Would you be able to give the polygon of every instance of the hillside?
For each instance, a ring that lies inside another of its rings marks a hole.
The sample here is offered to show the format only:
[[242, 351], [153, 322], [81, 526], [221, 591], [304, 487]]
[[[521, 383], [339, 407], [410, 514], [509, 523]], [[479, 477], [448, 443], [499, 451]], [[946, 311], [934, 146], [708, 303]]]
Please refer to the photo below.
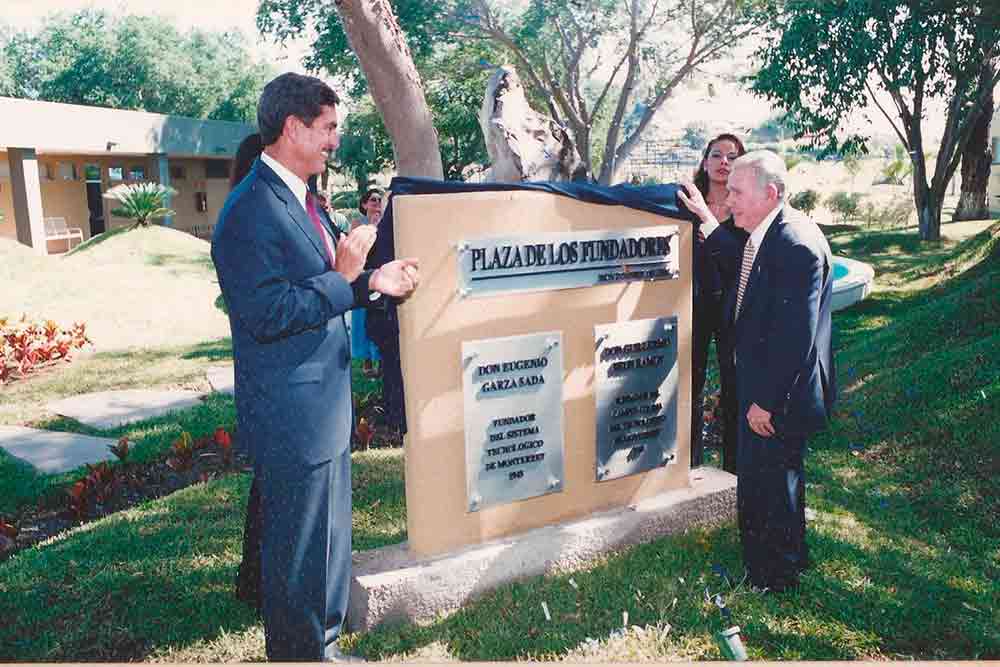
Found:
[[17, 318], [22, 314], [50, 319], [66, 325], [83, 320], [97, 351], [127, 348], [185, 344], [221, 338], [229, 335], [228, 320], [215, 304], [219, 292], [207, 242], [182, 232], [159, 226], [131, 230], [120, 228], [96, 237], [65, 255], [38, 256], [14, 241], [0, 240], [0, 282], [5, 286], [0, 295], [0, 315]]

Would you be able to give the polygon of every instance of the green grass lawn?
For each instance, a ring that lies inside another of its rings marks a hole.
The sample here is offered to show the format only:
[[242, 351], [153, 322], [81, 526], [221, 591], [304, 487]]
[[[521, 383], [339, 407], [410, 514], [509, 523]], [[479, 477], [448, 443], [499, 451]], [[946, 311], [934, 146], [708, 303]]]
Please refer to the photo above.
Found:
[[[0, 240], [0, 280], [10, 287], [0, 295], [0, 316], [19, 317], [22, 313], [68, 325], [75, 321], [84, 321], [93, 344], [69, 364], [59, 364], [0, 388], [0, 424], [19, 425], [113, 437], [126, 435], [137, 445], [136, 460], [147, 460], [164, 451], [183, 429], [202, 436], [220, 425], [232, 425], [236, 415], [230, 398], [214, 396], [197, 409], [112, 430], [97, 430], [47, 412], [47, 402], [87, 392], [140, 388], [210, 390], [205, 374], [207, 367], [232, 362], [228, 320], [216, 304], [219, 291], [206, 242], [182, 232], [156, 226], [131, 230], [121, 227], [87, 241], [65, 255], [39, 256], [14, 241]], [[0, 513], [11, 514], [17, 507], [49, 496], [81, 474], [81, 470], [59, 475], [42, 475], [0, 450]]]
[[[740, 585], [729, 587], [710, 568], [718, 562], [734, 574], [742, 570], [735, 526], [665, 538], [609, 557], [580, 572], [537, 578], [503, 587], [453, 615], [423, 626], [404, 626], [344, 637], [343, 646], [370, 659], [639, 661], [720, 659], [712, 635], [723, 626], [706, 592], [723, 594], [753, 659], [1000, 659], [1000, 424], [1000, 222], [970, 239], [918, 244], [914, 232], [830, 231], [835, 252], [874, 263], [879, 288], [865, 301], [835, 316], [837, 358], [842, 394], [833, 425], [812, 442], [807, 460], [808, 503], [818, 514], [808, 527], [814, 565], [797, 592], [764, 597]], [[194, 487], [78, 529], [0, 565], [0, 660], [126, 660], [202, 662], [264, 659], [261, 623], [231, 596], [249, 479], [236, 476]], [[401, 455], [398, 451], [355, 454], [355, 548], [366, 549], [406, 539]]]

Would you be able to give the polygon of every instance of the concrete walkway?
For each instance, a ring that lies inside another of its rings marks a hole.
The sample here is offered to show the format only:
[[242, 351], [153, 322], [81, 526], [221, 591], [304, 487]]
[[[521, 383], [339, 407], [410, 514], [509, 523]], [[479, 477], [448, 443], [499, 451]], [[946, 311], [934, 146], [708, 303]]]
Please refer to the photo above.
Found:
[[217, 366], [209, 367], [206, 372], [207, 379], [213, 390], [212, 391], [234, 395], [234, 366], [229, 365], [227, 366]]
[[[52, 413], [73, 419], [83, 424], [104, 430], [190, 408], [201, 404], [204, 394], [191, 391], [123, 390], [83, 394], [48, 403], [45, 408]], [[107, 447], [115, 443], [115, 439], [94, 437], [71, 433], [49, 431], [16, 426], [0, 426], [0, 448], [33, 466], [40, 472], [50, 474], [68, 471], [87, 463], [94, 463], [115, 458]], [[209, 368], [206, 374], [214, 391], [232, 394], [234, 381], [232, 365]]]
[[13, 456], [33, 466], [41, 473], [52, 474], [68, 471], [88, 463], [94, 463], [115, 458], [107, 447], [116, 443], [115, 439], [94, 437], [71, 433], [48, 431], [15, 426], [0, 426], [0, 447]]
[[174, 411], [183, 410], [200, 404], [202, 393], [191, 391], [124, 390], [82, 394], [46, 404], [47, 411], [74, 419], [84, 424], [101, 429], [113, 429], [125, 424], [160, 416]]

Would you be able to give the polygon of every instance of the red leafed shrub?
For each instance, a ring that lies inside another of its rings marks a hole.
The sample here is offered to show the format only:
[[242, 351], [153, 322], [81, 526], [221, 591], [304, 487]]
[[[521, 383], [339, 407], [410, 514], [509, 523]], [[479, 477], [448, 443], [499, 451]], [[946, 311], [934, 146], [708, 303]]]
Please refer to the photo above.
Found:
[[167, 464], [172, 468], [176, 470], [186, 470], [191, 467], [196, 446], [190, 434], [185, 430], [172, 445], [172, 456], [167, 460]]
[[67, 490], [67, 510], [73, 519], [82, 520], [111, 501], [121, 489], [122, 481], [115, 467], [105, 461], [95, 465], [87, 464], [87, 473], [83, 478], [70, 486]]
[[87, 510], [87, 506], [90, 496], [88, 483], [86, 479], [75, 482], [67, 491], [68, 496], [67, 503], [67, 507], [70, 514], [78, 520], [83, 518]]
[[223, 427], [219, 425], [214, 432], [214, 443], [218, 446], [225, 464], [228, 465], [232, 462], [233, 453], [232, 448], [233, 443], [231, 434]]
[[127, 463], [127, 460], [131, 452], [131, 444], [126, 436], [121, 436], [116, 445], [109, 445], [108, 448], [118, 459], [122, 463]]
[[14, 523], [8, 522], [4, 516], [0, 515], [0, 534], [12, 540], [17, 537], [19, 530], [18, 526]]
[[0, 317], [0, 385], [22, 377], [39, 368], [63, 360], [68, 360], [73, 351], [91, 342], [86, 336], [85, 323], [78, 322], [69, 328], [62, 328], [52, 320], [41, 321], [29, 320], [25, 314], [19, 320], [13, 321], [5, 317]]

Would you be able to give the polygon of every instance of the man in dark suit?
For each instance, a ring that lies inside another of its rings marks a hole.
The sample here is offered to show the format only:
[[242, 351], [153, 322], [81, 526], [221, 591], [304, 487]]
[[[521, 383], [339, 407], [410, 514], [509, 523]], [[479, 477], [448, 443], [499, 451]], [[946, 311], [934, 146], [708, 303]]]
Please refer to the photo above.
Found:
[[381, 295], [407, 297], [419, 283], [416, 260], [396, 260], [370, 271], [363, 271], [364, 261], [375, 239], [375, 227], [366, 224], [345, 236], [331, 226], [307, 195], [307, 179], [325, 168], [326, 160], [338, 144], [337, 94], [319, 79], [290, 73], [277, 77], [263, 89], [257, 113], [264, 151], [247, 176], [228, 196], [214, 231], [212, 254], [230, 319], [235, 367], [235, 391], [239, 437], [247, 444], [260, 485], [262, 515], [262, 608], [268, 659], [275, 661], [343, 660], [335, 642], [344, 624], [350, 580], [351, 550], [350, 435], [353, 421], [349, 346], [344, 313]]
[[786, 171], [782, 158], [770, 151], [755, 151], [738, 158], [728, 180], [728, 200], [736, 225], [750, 234], [744, 242], [718, 226], [705, 230], [708, 247], [739, 271], [739, 281], [728, 297], [726, 311], [735, 364], [740, 423], [738, 434], [738, 516], [744, 560], [751, 583], [759, 588], [781, 591], [798, 585], [799, 573], [809, 565], [805, 535], [805, 510], [803, 458], [808, 437], [825, 426], [836, 394], [831, 338], [832, 255], [819, 226], [800, 214], [786, 212], [784, 205]]

